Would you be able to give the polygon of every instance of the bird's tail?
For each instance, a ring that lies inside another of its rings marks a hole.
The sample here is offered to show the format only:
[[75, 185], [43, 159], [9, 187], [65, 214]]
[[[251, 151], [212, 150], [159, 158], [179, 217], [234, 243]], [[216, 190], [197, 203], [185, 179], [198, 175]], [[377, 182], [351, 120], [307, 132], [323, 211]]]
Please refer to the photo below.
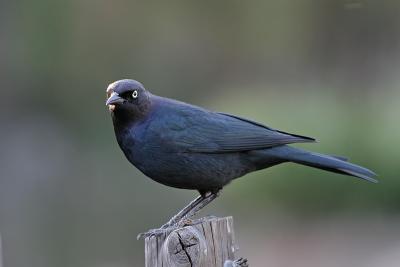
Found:
[[369, 169], [347, 162], [346, 158], [321, 154], [300, 149], [288, 146], [279, 146], [272, 148], [267, 152], [272, 152], [274, 156], [286, 161], [292, 162], [316, 168], [322, 169], [328, 171], [356, 177], [372, 182], [376, 183], [378, 181], [373, 178], [377, 175]]

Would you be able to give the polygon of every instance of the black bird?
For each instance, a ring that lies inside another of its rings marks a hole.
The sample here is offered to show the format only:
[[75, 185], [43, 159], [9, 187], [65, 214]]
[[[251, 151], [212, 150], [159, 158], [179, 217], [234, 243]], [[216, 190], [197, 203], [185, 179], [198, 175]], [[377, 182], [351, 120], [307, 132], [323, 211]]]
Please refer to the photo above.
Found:
[[107, 100], [106, 104], [110, 109], [116, 137], [120, 147], [129, 161], [151, 179], [168, 186], [185, 189], [199, 190], [200, 195], [159, 229], [149, 231], [141, 235], [141, 237], [162, 233], [165, 229], [178, 226], [192, 216], [218, 196], [218, 192], [231, 181], [248, 173], [286, 162], [292, 162], [329, 171], [352, 176], [374, 182], [375, 173], [363, 167], [347, 162], [345, 158], [320, 154], [288, 146], [293, 143], [316, 142], [313, 138], [284, 132], [241, 117], [228, 114], [210, 111], [196, 106], [151, 94], [140, 82], [128, 79], [123, 79], [110, 84], [107, 89]]

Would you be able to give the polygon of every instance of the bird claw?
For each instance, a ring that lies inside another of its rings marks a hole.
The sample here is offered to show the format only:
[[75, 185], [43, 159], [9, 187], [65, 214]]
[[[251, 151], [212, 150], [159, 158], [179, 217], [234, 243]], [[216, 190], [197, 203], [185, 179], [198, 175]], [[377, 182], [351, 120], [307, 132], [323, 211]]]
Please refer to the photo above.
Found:
[[176, 224], [177, 227], [181, 227], [190, 226], [201, 224], [206, 221], [212, 219], [217, 218], [216, 216], [210, 215], [197, 219], [185, 218], [180, 221]]
[[169, 226], [167, 227], [162, 227], [158, 229], [152, 229], [146, 232], [138, 234], [137, 236], [137, 240], [149, 238], [148, 237], [158, 236], [172, 232], [172, 231], [177, 229], [177, 227], [173, 226]]
[[247, 259], [243, 258], [240, 258], [234, 261], [229, 260], [224, 263], [224, 267], [247, 267], [249, 266], [248, 263]]
[[244, 267], [248, 267], [248, 260], [244, 258], [239, 258], [239, 259], [234, 261], [234, 264], [238, 265], [236, 266]]
[[186, 226], [191, 226], [195, 225], [200, 224], [209, 219], [216, 218], [215, 216], [208, 216], [198, 219], [184, 218], [178, 222], [174, 224], [167, 223], [163, 225], [158, 229], [151, 229], [148, 231], [137, 235], [137, 240], [144, 239], [148, 237], [157, 236], [171, 232], [174, 230], [185, 227]]

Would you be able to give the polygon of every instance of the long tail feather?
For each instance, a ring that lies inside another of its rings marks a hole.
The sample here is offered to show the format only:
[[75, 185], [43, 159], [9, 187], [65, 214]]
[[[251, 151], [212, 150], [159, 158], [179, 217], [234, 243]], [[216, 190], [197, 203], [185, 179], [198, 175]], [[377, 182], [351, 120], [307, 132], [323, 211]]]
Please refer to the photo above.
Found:
[[377, 183], [377, 180], [373, 178], [377, 174], [368, 169], [346, 161], [342, 157], [332, 156], [321, 154], [300, 149], [288, 146], [280, 146], [272, 148], [269, 152], [282, 159], [292, 162], [333, 172], [352, 176], [356, 177], [372, 182]]

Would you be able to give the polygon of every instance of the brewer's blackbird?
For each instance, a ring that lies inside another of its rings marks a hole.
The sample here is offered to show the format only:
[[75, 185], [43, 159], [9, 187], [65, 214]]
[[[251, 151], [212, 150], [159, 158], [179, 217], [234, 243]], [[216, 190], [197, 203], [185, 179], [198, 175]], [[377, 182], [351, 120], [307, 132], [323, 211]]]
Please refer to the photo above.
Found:
[[147, 91], [140, 82], [128, 79], [123, 79], [110, 84], [107, 89], [107, 99], [106, 104], [111, 112], [117, 142], [128, 160], [142, 172], [153, 180], [168, 186], [185, 189], [199, 190], [200, 195], [159, 229], [154, 229], [139, 236], [144, 237], [161, 233], [168, 228], [180, 226], [201, 209], [218, 196], [218, 192], [231, 181], [248, 173], [286, 162], [292, 162], [342, 174], [353, 176], [373, 182], [375, 174], [366, 168], [347, 162], [345, 158], [320, 154], [289, 146], [287, 144], [307, 142], [315, 142], [313, 138], [281, 131], [250, 120], [233, 115], [211, 111], [192, 105], [175, 100], [154, 95]]

